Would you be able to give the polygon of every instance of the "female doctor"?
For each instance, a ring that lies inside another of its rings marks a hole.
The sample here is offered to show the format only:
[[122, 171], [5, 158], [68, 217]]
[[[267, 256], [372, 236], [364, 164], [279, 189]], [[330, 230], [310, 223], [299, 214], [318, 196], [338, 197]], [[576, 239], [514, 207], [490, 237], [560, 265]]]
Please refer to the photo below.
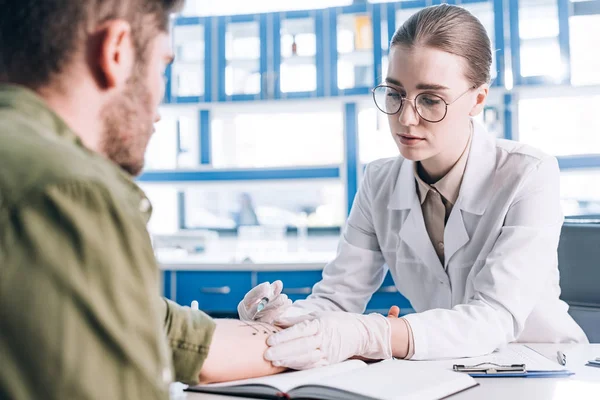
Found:
[[[560, 299], [557, 247], [563, 220], [559, 196], [559, 169], [556, 159], [521, 143], [495, 139], [471, 118], [482, 112], [489, 91], [491, 56], [490, 42], [482, 24], [464, 8], [444, 4], [423, 9], [408, 19], [391, 40], [388, 73], [384, 83], [373, 90], [376, 107], [387, 115], [391, 132], [401, 156], [378, 160], [368, 165], [338, 246], [337, 257], [324, 267], [323, 278], [307, 299], [290, 304], [279, 282], [261, 284], [247, 294], [238, 308], [241, 319], [271, 322], [290, 327], [270, 337], [265, 357], [276, 366], [303, 369], [338, 362], [356, 355], [374, 360], [393, 357], [420, 360], [485, 355], [510, 342], [588, 342], [584, 333], [567, 312], [568, 306]], [[374, 292], [380, 287], [388, 268], [399, 291], [409, 299], [416, 312], [397, 319], [377, 314], [361, 315]], [[266, 296], [269, 304], [257, 313], [257, 305]]]

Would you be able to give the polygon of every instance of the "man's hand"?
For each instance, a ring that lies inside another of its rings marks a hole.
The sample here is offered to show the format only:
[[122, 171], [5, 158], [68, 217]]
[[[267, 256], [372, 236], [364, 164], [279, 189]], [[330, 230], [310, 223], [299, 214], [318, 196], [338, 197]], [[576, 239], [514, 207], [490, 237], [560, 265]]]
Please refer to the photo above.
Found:
[[313, 319], [304, 321], [269, 337], [267, 343], [270, 347], [265, 353], [265, 359], [272, 361], [274, 366], [281, 366], [294, 369], [307, 369], [337, 363], [355, 356], [359, 356], [370, 359], [386, 359], [392, 357], [391, 340], [391, 325], [387, 318], [379, 314], [362, 315], [342, 312], [313, 313]]

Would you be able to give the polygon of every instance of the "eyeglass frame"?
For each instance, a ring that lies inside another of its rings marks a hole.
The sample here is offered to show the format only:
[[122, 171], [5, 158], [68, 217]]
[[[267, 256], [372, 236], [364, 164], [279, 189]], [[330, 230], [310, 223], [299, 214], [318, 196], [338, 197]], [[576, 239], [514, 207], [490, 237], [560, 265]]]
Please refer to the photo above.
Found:
[[[397, 114], [402, 111], [403, 106], [406, 100], [411, 101], [414, 109], [418, 116], [425, 121], [431, 123], [438, 123], [442, 121], [446, 117], [449, 105], [451, 105], [457, 101], [470, 91], [477, 88], [475, 85], [470, 87], [456, 98], [452, 101], [448, 103], [440, 96], [436, 94], [424, 92], [419, 94], [413, 99], [401, 95], [401, 102], [399, 107], [397, 111], [390, 113], [382, 110], [377, 103], [375, 96], [375, 91], [379, 88], [389, 88], [399, 92], [396, 88], [385, 84], [380, 84], [375, 87], [371, 90], [374, 102], [377, 108], [383, 113], [387, 115], [393, 115]], [[445, 110], [444, 114], [442, 118], [436, 121], [432, 121], [427, 119], [422, 116], [417, 107], [416, 100], [420, 95], [426, 95], [435, 96], [439, 98], [444, 102], [445, 106]]]

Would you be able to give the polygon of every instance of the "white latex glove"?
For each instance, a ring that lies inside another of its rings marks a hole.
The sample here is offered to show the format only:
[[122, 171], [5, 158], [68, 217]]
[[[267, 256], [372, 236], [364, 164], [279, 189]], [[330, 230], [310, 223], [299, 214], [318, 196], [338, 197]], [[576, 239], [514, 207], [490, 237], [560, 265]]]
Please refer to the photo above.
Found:
[[[237, 308], [240, 320], [247, 321], [257, 321], [270, 324], [274, 324], [277, 320], [293, 303], [286, 294], [282, 294], [283, 287], [283, 283], [279, 280], [272, 283], [265, 282], [255, 287], [246, 294], [243, 300], [239, 303]], [[269, 302], [262, 311], [257, 312], [257, 308], [260, 302], [264, 298], [268, 298]]]
[[371, 359], [387, 359], [392, 357], [391, 340], [391, 325], [387, 318], [380, 314], [363, 315], [343, 312], [312, 313], [313, 319], [304, 321], [269, 337], [267, 343], [270, 347], [265, 353], [264, 357], [274, 365], [300, 370], [323, 366], [340, 362], [355, 356], [360, 356]]

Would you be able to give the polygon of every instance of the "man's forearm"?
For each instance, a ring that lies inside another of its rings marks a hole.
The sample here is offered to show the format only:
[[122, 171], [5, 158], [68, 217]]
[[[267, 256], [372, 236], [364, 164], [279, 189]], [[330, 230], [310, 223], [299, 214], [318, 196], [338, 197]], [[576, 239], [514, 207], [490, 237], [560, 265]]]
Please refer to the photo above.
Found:
[[188, 384], [196, 384], [202, 367], [210, 347], [215, 328], [215, 323], [209, 316], [200, 311], [181, 306], [169, 300], [160, 298], [164, 321], [164, 328], [168, 343], [171, 349], [175, 376], [175, 380]]
[[272, 334], [281, 329], [268, 324], [256, 322], [250, 322], [228, 319], [215, 320], [216, 327], [207, 357], [201, 369], [199, 379], [201, 383], [212, 383], [264, 376], [282, 372], [285, 368], [276, 368], [268, 361], [264, 359], [263, 354], [267, 348], [266, 339]]

